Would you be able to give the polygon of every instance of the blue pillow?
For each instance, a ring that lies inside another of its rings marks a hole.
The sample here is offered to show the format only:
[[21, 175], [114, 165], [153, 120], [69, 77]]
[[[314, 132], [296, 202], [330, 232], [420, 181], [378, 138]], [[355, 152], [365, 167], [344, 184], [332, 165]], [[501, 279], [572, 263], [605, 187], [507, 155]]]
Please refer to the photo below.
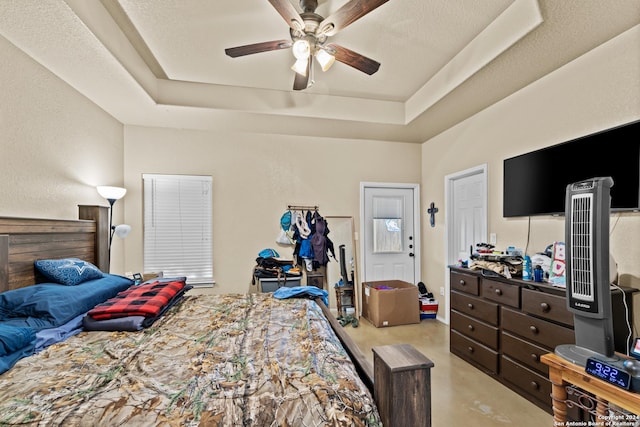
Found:
[[88, 262], [75, 258], [67, 258], [55, 260], [35, 260], [35, 268], [45, 277], [49, 280], [63, 285], [74, 286], [89, 280], [102, 278], [104, 274], [94, 265]]

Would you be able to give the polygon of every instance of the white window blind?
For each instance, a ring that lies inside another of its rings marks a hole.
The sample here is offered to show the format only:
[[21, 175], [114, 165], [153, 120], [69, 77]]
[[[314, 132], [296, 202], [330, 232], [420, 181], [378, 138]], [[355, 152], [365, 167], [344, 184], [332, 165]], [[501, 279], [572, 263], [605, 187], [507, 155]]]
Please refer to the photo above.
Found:
[[212, 269], [212, 177], [205, 176], [143, 174], [144, 190], [144, 271], [149, 272], [162, 271], [166, 277], [186, 276], [189, 284], [214, 284]]

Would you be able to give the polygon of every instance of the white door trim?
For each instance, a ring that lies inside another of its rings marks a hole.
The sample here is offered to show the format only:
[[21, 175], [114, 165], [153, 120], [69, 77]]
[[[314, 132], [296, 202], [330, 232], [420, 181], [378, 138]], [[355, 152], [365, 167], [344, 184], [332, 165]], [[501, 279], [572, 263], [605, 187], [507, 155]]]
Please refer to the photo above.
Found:
[[[421, 243], [420, 214], [421, 205], [420, 202], [420, 184], [402, 183], [366, 182], [360, 182], [360, 221], [359, 231], [360, 236], [364, 236], [364, 229], [365, 225], [363, 219], [365, 217], [364, 206], [364, 196], [365, 188], [389, 188], [410, 189], [413, 191], [414, 243], [414, 252], [415, 256], [414, 269], [414, 276], [419, 282], [421, 279]], [[364, 263], [366, 258], [364, 253], [365, 249], [360, 238], [357, 243], [359, 247], [360, 259]], [[364, 282], [367, 280], [366, 275], [366, 268], [363, 264], [359, 270], [362, 274], [361, 280]]]
[[452, 208], [453, 204], [453, 193], [452, 189], [454, 181], [465, 177], [480, 174], [483, 176], [483, 195], [485, 210], [485, 221], [483, 225], [483, 232], [486, 242], [488, 216], [487, 195], [488, 191], [487, 182], [487, 173], [488, 167], [486, 163], [475, 167], [444, 176], [445, 196], [445, 228], [446, 232], [444, 258], [445, 262], [444, 271], [445, 295], [445, 315], [444, 322], [449, 325], [450, 303], [450, 276], [448, 266], [458, 260], [450, 260], [449, 248], [453, 245], [454, 232], [451, 228], [454, 213]]

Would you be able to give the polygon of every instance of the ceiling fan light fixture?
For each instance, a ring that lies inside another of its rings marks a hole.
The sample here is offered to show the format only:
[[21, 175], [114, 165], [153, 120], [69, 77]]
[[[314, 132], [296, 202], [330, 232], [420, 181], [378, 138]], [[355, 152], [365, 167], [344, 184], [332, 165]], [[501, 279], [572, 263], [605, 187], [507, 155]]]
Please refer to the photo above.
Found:
[[269, 2], [289, 25], [289, 39], [256, 43], [225, 49], [225, 53], [232, 58], [287, 48], [291, 48], [296, 61], [292, 68], [295, 72], [293, 90], [299, 91], [309, 87], [314, 83], [314, 59], [318, 62], [323, 71], [327, 71], [336, 60], [367, 74], [371, 75], [378, 71], [380, 63], [337, 44], [327, 43], [329, 38], [351, 24], [390, 0], [349, 0], [326, 18], [315, 12], [320, 0], [296, 0], [300, 3], [301, 14], [293, 4], [293, 0], [269, 0]]
[[297, 39], [293, 44], [292, 48], [292, 52], [294, 56], [298, 61], [302, 60], [306, 61], [309, 57], [311, 52], [311, 48], [309, 42], [305, 39]]
[[294, 71], [299, 74], [303, 76], [307, 76], [308, 60], [309, 59], [297, 59], [293, 66], [290, 68]]
[[325, 72], [332, 66], [335, 61], [335, 56], [323, 49], [318, 49], [315, 56], [319, 63], [323, 72]]

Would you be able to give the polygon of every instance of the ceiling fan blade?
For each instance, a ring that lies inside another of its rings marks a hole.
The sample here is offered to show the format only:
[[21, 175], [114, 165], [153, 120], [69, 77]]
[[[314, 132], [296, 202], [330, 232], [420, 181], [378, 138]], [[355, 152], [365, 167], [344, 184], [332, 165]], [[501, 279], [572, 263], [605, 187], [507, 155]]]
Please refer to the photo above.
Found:
[[351, 50], [336, 44], [331, 43], [326, 46], [331, 51], [333, 51], [336, 60], [352, 67], [369, 75], [371, 75], [378, 71], [381, 64], [380, 63]]
[[311, 73], [311, 65], [312, 57], [310, 56], [308, 60], [306, 76], [295, 72], [295, 76], [294, 81], [293, 90], [297, 90], [297, 91], [306, 89], [309, 85], [309, 81]]
[[268, 0], [271, 4], [278, 12], [284, 19], [291, 28], [295, 30], [302, 31], [305, 26], [303, 19], [295, 8], [290, 2], [290, 0]]
[[321, 22], [318, 28], [317, 34], [324, 34], [328, 36], [331, 36], [363, 16], [367, 14], [390, 0], [350, 0], [350, 1], [338, 9], [337, 11], [330, 15]]
[[289, 40], [274, 40], [276, 41], [271, 41], [241, 46], [230, 48], [225, 49], [225, 53], [229, 56], [233, 58], [263, 52], [289, 48], [292, 46], [292, 42]]

